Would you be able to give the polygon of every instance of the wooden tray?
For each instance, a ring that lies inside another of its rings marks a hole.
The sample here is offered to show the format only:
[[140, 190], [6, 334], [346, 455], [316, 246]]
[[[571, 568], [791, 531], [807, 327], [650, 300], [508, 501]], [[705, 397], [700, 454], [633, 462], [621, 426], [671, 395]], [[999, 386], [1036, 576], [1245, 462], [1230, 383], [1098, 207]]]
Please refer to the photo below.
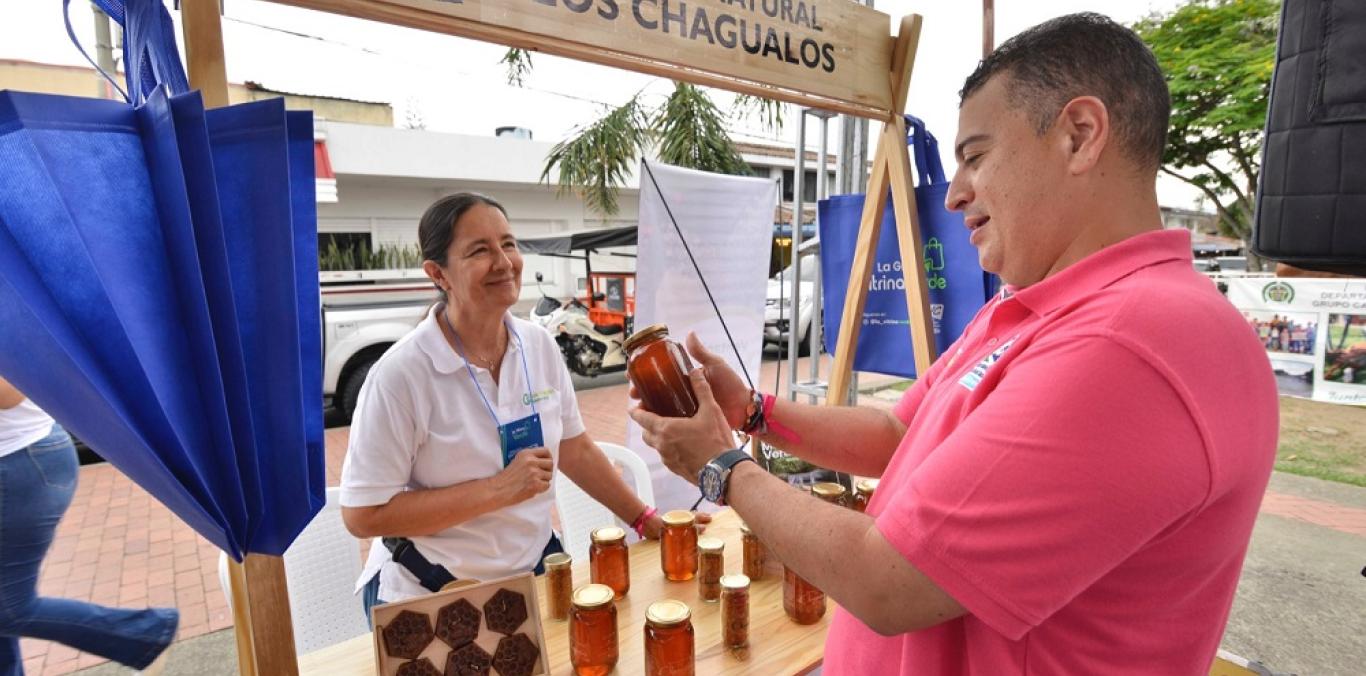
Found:
[[[426, 615], [435, 631], [438, 610], [463, 598], [480, 611], [479, 635], [473, 641], [491, 656], [495, 654], [499, 641], [505, 636], [488, 628], [483, 605], [498, 592], [505, 589], [520, 594], [526, 605], [526, 618], [516, 632], [526, 634], [539, 649], [539, 659], [530, 673], [534, 676], [550, 674], [549, 659], [542, 626], [535, 579], [529, 572], [519, 575], [472, 585], [397, 602], [376, 606], [372, 610], [373, 634], [376, 674], [383, 676], [395, 676], [400, 665], [410, 660], [389, 656], [382, 632], [402, 611], [412, 611]], [[447, 657], [452, 651], [451, 647], [435, 635], [418, 657], [429, 659], [440, 673], [445, 671]], [[490, 674], [498, 674], [497, 670], [491, 670]]]

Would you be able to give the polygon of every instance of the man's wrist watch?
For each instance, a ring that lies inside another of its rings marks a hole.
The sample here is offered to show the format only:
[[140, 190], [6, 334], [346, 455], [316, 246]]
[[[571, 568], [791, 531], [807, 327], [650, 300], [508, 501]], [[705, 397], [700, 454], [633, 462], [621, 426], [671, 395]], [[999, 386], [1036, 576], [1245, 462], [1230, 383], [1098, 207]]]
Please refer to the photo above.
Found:
[[705, 465], [699, 473], [698, 481], [703, 497], [707, 500], [717, 505], [725, 505], [725, 499], [732, 470], [735, 465], [743, 461], [753, 461], [753, 458], [743, 447], [723, 452]]

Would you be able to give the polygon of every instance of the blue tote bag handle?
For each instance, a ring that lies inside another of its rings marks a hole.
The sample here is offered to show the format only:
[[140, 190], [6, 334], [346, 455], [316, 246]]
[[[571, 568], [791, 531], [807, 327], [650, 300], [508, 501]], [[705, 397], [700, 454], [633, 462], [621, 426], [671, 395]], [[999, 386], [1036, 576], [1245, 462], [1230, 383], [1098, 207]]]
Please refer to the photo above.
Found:
[[941, 184], [947, 182], [939, 151], [937, 139], [927, 130], [923, 121], [911, 115], [905, 115], [905, 121], [910, 131], [907, 137], [907, 142], [911, 150], [919, 180], [917, 182], [916, 187]]
[[92, 0], [113, 20], [124, 28], [124, 61], [126, 88], [120, 88], [109, 73], [105, 73], [80, 45], [72, 28], [69, 15], [70, 0], [63, 0], [65, 21], [69, 37], [84, 57], [133, 105], [140, 106], [146, 102], [148, 95], [160, 85], [165, 85], [171, 95], [189, 92], [190, 87], [176, 46], [174, 25], [169, 13], [159, 0]]

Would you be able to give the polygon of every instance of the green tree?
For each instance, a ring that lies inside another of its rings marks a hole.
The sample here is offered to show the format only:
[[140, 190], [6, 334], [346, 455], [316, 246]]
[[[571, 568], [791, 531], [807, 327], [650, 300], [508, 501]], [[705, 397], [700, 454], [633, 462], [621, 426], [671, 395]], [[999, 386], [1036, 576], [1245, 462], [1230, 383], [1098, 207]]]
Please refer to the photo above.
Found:
[[1134, 29], [1152, 49], [1167, 79], [1172, 99], [1171, 123], [1162, 171], [1198, 188], [1215, 206], [1220, 233], [1249, 242], [1256, 189], [1260, 169], [1261, 147], [1274, 61], [1279, 5], [1278, 0], [1194, 0], [1169, 14], [1152, 16], [1138, 23]]
[[[544, 182], [558, 168], [559, 193], [573, 191], [581, 196], [589, 208], [603, 215], [614, 215], [619, 209], [618, 190], [643, 153], [653, 148], [662, 162], [682, 167], [746, 176], [750, 171], [725, 129], [726, 115], [718, 107], [705, 88], [675, 81], [673, 91], [657, 106], [647, 105], [638, 94], [619, 107], [606, 109], [602, 118], [574, 130], [570, 137], [558, 143], [547, 157], [541, 178]], [[749, 95], [738, 95], [729, 116], [757, 119], [768, 128], [782, 128], [784, 107], [780, 102]], [[521, 87], [531, 70], [530, 58], [524, 50], [510, 49], [500, 63], [506, 64], [508, 82]]]

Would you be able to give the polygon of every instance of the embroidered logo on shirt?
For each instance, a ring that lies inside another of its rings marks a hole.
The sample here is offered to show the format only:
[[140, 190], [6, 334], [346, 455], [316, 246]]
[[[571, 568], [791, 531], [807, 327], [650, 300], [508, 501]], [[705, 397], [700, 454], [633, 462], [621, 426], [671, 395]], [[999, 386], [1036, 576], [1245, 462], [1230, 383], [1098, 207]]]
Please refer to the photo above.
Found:
[[550, 399], [554, 395], [555, 391], [553, 388], [536, 392], [524, 394], [522, 398], [523, 400], [523, 404], [529, 406], [536, 403]]
[[1016, 336], [1007, 341], [994, 351], [984, 358], [959, 380], [960, 385], [971, 391], [975, 390], [985, 376], [989, 368], [996, 363], [1013, 344], [1019, 338]]

